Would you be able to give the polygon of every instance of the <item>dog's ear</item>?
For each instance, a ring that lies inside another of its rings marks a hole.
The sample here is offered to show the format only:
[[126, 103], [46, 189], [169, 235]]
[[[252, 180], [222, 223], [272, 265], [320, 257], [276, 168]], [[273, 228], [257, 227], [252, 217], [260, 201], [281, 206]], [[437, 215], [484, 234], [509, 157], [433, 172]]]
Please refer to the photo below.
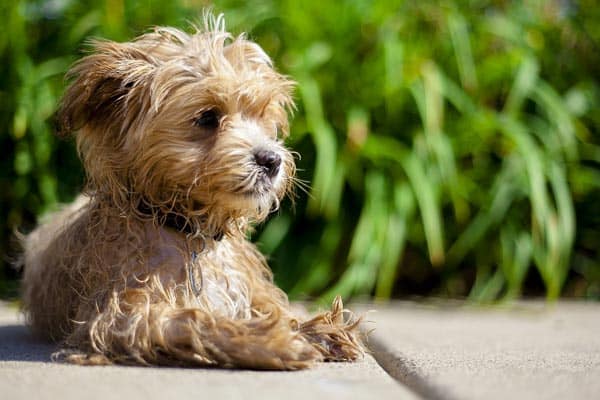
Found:
[[91, 43], [93, 53], [85, 57], [75, 64], [66, 75], [71, 82], [64, 95], [56, 117], [57, 136], [66, 136], [86, 126], [108, 127], [123, 120], [122, 116], [126, 111], [128, 97], [132, 91], [139, 91], [146, 87], [157, 66], [157, 61], [150, 56], [134, 43], [119, 43], [108, 41], [96, 41]]

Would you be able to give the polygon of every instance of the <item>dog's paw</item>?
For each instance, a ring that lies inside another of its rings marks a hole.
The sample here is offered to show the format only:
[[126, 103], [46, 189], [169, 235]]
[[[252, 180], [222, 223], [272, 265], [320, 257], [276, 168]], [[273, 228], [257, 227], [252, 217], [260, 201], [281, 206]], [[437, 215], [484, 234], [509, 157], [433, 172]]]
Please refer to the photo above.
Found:
[[318, 315], [310, 320], [299, 325], [298, 330], [312, 345], [323, 357], [324, 361], [353, 361], [364, 355], [364, 348], [360, 337], [359, 326], [361, 319], [355, 317], [349, 310], [344, 310], [341, 298], [338, 295], [333, 302], [331, 311], [325, 312]]
[[215, 330], [210, 332], [205, 332], [202, 339], [203, 348], [210, 358], [215, 360], [219, 364], [227, 367], [278, 370], [294, 370], [308, 368], [315, 362], [324, 360], [322, 354], [300, 333], [292, 329], [282, 321], [273, 321], [269, 319], [242, 322], [231, 321]]
[[[321, 353], [310, 343], [303, 337], [290, 335], [290, 338], [270, 338], [274, 341], [268, 342], [254, 338], [247, 342], [236, 340], [236, 344], [230, 343], [218, 349], [210, 348], [210, 350], [219, 352], [221, 354], [214, 354], [219, 363], [227, 367], [260, 369], [273, 370], [295, 370], [308, 368], [316, 362], [324, 359]], [[236, 348], [230, 348], [232, 344]]]
[[276, 368], [280, 369], [294, 370], [308, 368], [317, 361], [321, 361], [324, 359], [321, 352], [317, 351], [317, 349], [302, 336], [298, 336], [290, 340], [288, 344], [283, 347], [273, 349], [273, 354]]

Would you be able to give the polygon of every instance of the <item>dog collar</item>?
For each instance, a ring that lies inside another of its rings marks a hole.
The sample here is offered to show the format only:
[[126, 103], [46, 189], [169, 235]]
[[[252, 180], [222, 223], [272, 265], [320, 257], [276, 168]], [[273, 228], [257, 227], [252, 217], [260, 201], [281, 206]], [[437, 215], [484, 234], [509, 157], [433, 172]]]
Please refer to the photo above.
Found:
[[[157, 216], [162, 225], [187, 235], [194, 233], [193, 226], [189, 223], [188, 219], [181, 215], [176, 213], [171, 213], [169, 212], [165, 213], [158, 209], [150, 207], [143, 203], [141, 203], [137, 209], [139, 213], [148, 216]], [[213, 240], [218, 241], [222, 240], [224, 233], [219, 231], [211, 237]]]

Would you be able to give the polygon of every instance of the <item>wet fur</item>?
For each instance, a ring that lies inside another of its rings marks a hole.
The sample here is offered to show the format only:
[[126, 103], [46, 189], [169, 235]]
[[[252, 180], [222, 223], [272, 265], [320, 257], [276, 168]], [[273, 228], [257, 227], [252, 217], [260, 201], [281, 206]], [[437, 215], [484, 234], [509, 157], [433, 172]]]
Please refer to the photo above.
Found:
[[[276, 287], [265, 259], [245, 237], [251, 224], [264, 220], [270, 211], [278, 207], [280, 199], [292, 189], [295, 169], [292, 155], [281, 142], [287, 134], [293, 82], [273, 69], [270, 59], [259, 46], [242, 36], [234, 37], [225, 31], [222, 18], [207, 17], [205, 27], [190, 35], [172, 28], [159, 28], [128, 43], [92, 42], [92, 52], [75, 65], [68, 74], [70, 82], [59, 111], [59, 135], [73, 134], [88, 177], [85, 191], [75, 202], [49, 218], [24, 239], [23, 304], [30, 325], [37, 334], [65, 344], [58, 357], [70, 362], [85, 364], [120, 363], [290, 369], [304, 368], [319, 360], [354, 360], [364, 352], [357, 334], [358, 321], [335, 299], [332, 310], [302, 322], [291, 310], [286, 295]], [[257, 148], [267, 148], [282, 156], [281, 172], [266, 185], [251, 156]], [[219, 109], [219, 132], [209, 132], [194, 125], [194, 121], [204, 110]], [[165, 216], [174, 215], [184, 222], [185, 231], [172, 228]]]

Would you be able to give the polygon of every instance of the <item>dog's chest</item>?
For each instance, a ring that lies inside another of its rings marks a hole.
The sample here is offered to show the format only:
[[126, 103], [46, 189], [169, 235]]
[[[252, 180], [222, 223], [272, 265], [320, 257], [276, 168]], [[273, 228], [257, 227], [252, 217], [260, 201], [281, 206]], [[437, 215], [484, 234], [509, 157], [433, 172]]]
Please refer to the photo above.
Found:
[[239, 254], [235, 246], [226, 239], [214, 243], [210, 246], [197, 246], [195, 251], [190, 249], [182, 236], [167, 230], [162, 229], [157, 231], [151, 230], [149, 238], [158, 241], [159, 247], [149, 261], [150, 270], [158, 271], [163, 285], [184, 288], [175, 292], [174, 297], [184, 296], [176, 302], [185, 307], [197, 307], [216, 316], [237, 319], [245, 319], [251, 317], [251, 278], [247, 264], [249, 261]]
[[200, 307], [205, 309], [213, 314], [238, 319], [249, 318], [251, 306], [249, 278], [239, 259], [234, 253], [230, 243], [225, 240], [216, 245], [211, 249], [196, 255], [191, 262], [188, 269], [188, 284], [191, 292]]

